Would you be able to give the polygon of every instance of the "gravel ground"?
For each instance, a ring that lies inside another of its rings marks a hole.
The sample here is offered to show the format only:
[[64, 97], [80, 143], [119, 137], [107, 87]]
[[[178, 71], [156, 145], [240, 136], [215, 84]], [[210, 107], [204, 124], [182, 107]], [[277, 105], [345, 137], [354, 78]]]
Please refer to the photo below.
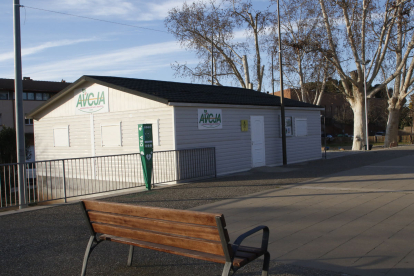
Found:
[[[79, 275], [88, 238], [88, 230], [78, 204], [70, 204], [57, 207], [12, 214], [0, 217], [0, 275]], [[124, 202], [179, 209], [187, 209], [217, 201], [254, 193], [300, 182], [334, 173], [414, 154], [414, 147], [409, 146], [388, 150], [379, 150], [366, 153], [347, 155], [332, 159], [307, 162], [280, 167], [270, 167], [258, 168], [244, 173], [160, 189], [147, 192], [126, 195], [105, 199], [116, 202]], [[101, 243], [92, 254], [89, 262], [87, 275], [221, 275], [221, 265], [206, 262], [159, 252], [137, 248], [132, 268], [126, 266], [128, 246], [115, 243]], [[270, 275], [290, 276], [297, 275], [326, 275], [341, 276], [346, 274], [271, 262]], [[236, 275], [260, 275], [261, 260], [257, 260], [239, 271]]]

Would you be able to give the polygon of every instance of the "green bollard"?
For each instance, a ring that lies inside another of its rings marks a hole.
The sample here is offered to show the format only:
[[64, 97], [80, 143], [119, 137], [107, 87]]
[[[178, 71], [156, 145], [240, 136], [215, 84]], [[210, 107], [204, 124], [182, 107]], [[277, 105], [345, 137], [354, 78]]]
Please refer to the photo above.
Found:
[[139, 148], [141, 156], [144, 179], [147, 190], [151, 190], [151, 184], [153, 164], [153, 147], [152, 128], [152, 124], [139, 124], [138, 126], [139, 144]]

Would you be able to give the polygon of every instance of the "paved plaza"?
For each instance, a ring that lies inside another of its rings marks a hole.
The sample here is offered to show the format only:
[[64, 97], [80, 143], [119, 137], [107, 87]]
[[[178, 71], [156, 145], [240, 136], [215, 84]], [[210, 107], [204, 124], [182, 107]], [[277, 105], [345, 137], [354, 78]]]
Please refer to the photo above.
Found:
[[[414, 170], [413, 155], [362, 167], [302, 183], [242, 197], [193, 208], [193, 210], [224, 213], [227, 218], [228, 229], [232, 238], [255, 226], [266, 225], [271, 229], [270, 252], [273, 260], [304, 266], [334, 270], [359, 275], [414, 275]], [[260, 235], [250, 241], [250, 245], [260, 244]]]
[[[414, 275], [414, 147], [405, 147], [396, 149], [366, 153], [337, 155], [329, 160], [321, 160], [279, 167], [265, 167], [230, 176], [141, 193], [131, 194], [107, 199], [112, 201], [125, 202], [155, 206], [224, 213], [231, 239], [235, 239], [238, 235], [258, 225], [268, 225], [271, 231], [269, 249], [272, 257], [270, 275], [362, 275]], [[79, 275], [82, 261], [88, 237], [88, 231], [77, 204], [69, 204], [58, 207], [0, 215], [0, 275]], [[181, 257], [142, 249], [138, 250], [132, 267], [126, 267], [127, 247], [119, 244], [103, 243], [92, 254], [87, 275], [221, 275], [221, 265]], [[239, 271], [236, 275], [260, 275], [261, 259]], [[260, 235], [255, 235], [246, 244], [259, 245]]]

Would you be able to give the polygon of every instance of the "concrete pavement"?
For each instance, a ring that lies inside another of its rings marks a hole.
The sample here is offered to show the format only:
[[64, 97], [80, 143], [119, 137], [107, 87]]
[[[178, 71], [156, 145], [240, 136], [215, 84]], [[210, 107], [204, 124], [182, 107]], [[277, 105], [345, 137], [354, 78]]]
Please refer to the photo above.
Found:
[[[413, 263], [411, 249], [412, 242], [410, 218], [411, 208], [410, 161], [414, 156], [414, 146], [354, 154], [339, 151], [336, 155], [341, 158], [330, 158], [330, 152], [327, 160], [317, 160], [280, 167], [261, 167], [247, 172], [175, 186], [103, 199], [111, 201], [179, 209], [199, 208], [224, 208], [232, 239], [251, 226], [263, 223], [271, 227], [271, 250], [273, 259], [270, 265], [270, 275], [287, 276], [342, 276], [346, 274], [378, 273], [389, 271], [389, 275], [412, 275]], [[0, 217], [0, 275], [57, 275], [66, 276], [79, 275], [89, 232], [82, 213], [77, 204], [68, 204], [50, 208], [29, 208], [25, 211], [12, 211]], [[167, 275], [171, 276], [194, 275], [204, 276], [221, 275], [222, 265], [144, 249], [137, 248], [132, 267], [126, 267], [128, 246], [114, 243], [104, 243], [92, 252], [87, 275]], [[262, 260], [258, 259], [239, 271], [236, 275], [260, 275]], [[406, 167], [396, 169], [392, 164]]]
[[[249, 229], [258, 225], [267, 225], [271, 229], [270, 252], [273, 261], [358, 275], [374, 276], [379, 275], [414, 275], [414, 169], [413, 156], [410, 155], [341, 172], [301, 183], [286, 185], [280, 188], [217, 202], [193, 208], [193, 210], [224, 213], [232, 240]], [[248, 241], [248, 245], [258, 245], [261, 238], [259, 234]]]

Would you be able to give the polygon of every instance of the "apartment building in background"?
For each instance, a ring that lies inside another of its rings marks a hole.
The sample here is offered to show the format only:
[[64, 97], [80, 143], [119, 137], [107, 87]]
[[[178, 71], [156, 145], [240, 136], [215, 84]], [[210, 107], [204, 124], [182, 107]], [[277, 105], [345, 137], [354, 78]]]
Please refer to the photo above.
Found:
[[[33, 80], [29, 77], [23, 77], [23, 111], [25, 115], [52, 97], [70, 84], [62, 80], [61, 82], [41, 81]], [[9, 127], [15, 127], [15, 102], [14, 79], [4, 79], [0, 78], [0, 130], [3, 125]], [[34, 145], [33, 128], [33, 119], [25, 119], [25, 124], [24, 128], [26, 136], [26, 141], [32, 149]], [[34, 154], [32, 154], [32, 159], [34, 158]]]

